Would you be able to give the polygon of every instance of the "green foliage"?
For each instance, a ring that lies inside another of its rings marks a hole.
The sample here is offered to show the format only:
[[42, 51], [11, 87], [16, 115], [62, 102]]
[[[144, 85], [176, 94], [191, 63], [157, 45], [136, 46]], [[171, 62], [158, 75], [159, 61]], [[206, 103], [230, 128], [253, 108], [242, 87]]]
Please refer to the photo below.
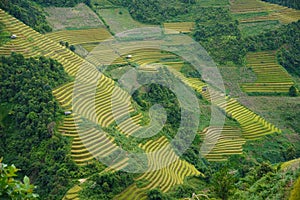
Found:
[[272, 166], [271, 167], [270, 163], [264, 162], [261, 164], [260, 165], [257, 170], [257, 178], [259, 179], [261, 178], [268, 173], [271, 172], [271, 173], [275, 171], [274, 170]]
[[299, 169], [294, 172], [286, 171], [288, 172], [280, 172], [282, 171], [276, 172], [273, 168], [273, 172], [270, 172], [258, 179], [253, 179], [250, 174], [244, 178], [240, 180], [237, 184], [238, 189], [235, 193], [230, 199], [238, 199], [242, 200], [255, 199], [288, 199], [287, 195], [290, 189], [289, 186], [291, 182], [296, 179], [299, 175]]
[[296, 97], [297, 95], [297, 90], [295, 86], [291, 86], [289, 89], [289, 95], [292, 97]]
[[140, 0], [134, 0], [136, 1], [127, 0], [123, 1], [119, 0], [110, 0], [113, 4], [121, 6], [127, 7], [132, 17], [138, 21], [145, 23], [155, 24], [159, 24], [163, 22], [170, 21], [194, 21], [201, 12], [201, 6], [209, 6], [215, 3], [219, 4], [223, 6], [229, 3], [225, 0], [216, 1], [213, 3], [210, 1], [181, 0], [172, 0], [168, 1], [160, 0], [146, 0], [148, 1]]
[[[300, 104], [295, 104], [297, 105], [291, 104], [286, 104], [286, 105], [281, 108], [281, 109], [285, 110], [289, 110], [292, 112], [288, 112], [282, 113], [280, 117], [285, 121], [285, 125], [288, 127], [294, 129], [296, 133], [300, 133], [300, 122], [299, 118], [300, 114]], [[299, 156], [299, 154], [296, 155]]]
[[281, 26], [281, 27], [259, 35], [245, 38], [245, 43], [244, 41], [245, 48], [249, 51], [277, 50], [277, 49], [281, 48], [277, 55], [279, 63], [286, 68], [287, 71], [293, 75], [300, 76], [300, 44], [299, 40], [300, 36], [300, 21], [298, 21], [285, 26]]
[[239, 28], [241, 32], [243, 38], [250, 37], [248, 36], [253, 36], [265, 33], [266, 32], [271, 31], [281, 26], [280, 22], [277, 20], [268, 20], [264, 21], [259, 21], [243, 23], [239, 24]]
[[73, 45], [70, 45], [70, 50], [74, 52], [76, 49], [77, 48]]
[[32, 0], [44, 6], [48, 6], [65, 7], [72, 7], [79, 3], [86, 3], [88, 5], [90, 4], [90, 0]]
[[199, 78], [200, 80], [201, 76], [200, 74], [192, 65], [185, 63], [187, 64], [184, 64], [180, 70], [180, 72], [186, 76], [188, 78]]
[[148, 199], [151, 200], [164, 200], [164, 197], [162, 193], [159, 189], [151, 189], [153, 190], [149, 190], [147, 193]]
[[114, 196], [120, 193], [124, 190], [134, 182], [133, 177], [133, 175], [128, 173], [117, 171], [119, 172], [105, 172], [100, 174], [96, 174], [91, 177], [88, 181], [88, 182], [84, 184], [83, 189], [81, 193], [80, 199], [87, 200], [92, 200], [96, 199], [107, 200], [113, 199]]
[[[248, 141], [243, 147], [245, 152], [252, 155], [251, 157], [255, 159], [259, 162], [268, 161], [273, 164], [280, 162], [284, 162], [288, 160], [287, 155], [286, 156], [287, 151], [290, 147], [292, 145], [293, 141], [289, 141], [286, 137], [287, 136], [283, 136], [280, 134], [273, 134], [271, 135], [265, 136], [262, 140], [252, 141]], [[299, 145], [295, 146], [296, 151], [296, 155], [299, 156]], [[297, 116], [296, 118], [293, 120], [296, 120]], [[297, 112], [294, 113], [297, 114]], [[293, 123], [293, 121], [290, 122]], [[297, 144], [297, 142], [294, 143]]]
[[42, 33], [49, 32], [52, 30], [47, 21], [46, 20], [45, 14], [41, 7], [32, 1], [30, 0], [4, 0], [0, 1], [0, 8], [3, 9], [15, 17], [23, 22], [27, 25], [31, 27], [35, 30]]
[[294, 183], [293, 188], [290, 195], [289, 200], [295, 200], [300, 199], [300, 177], [298, 177], [297, 181]]
[[[293, 43], [291, 38], [291, 40], [286, 46], [286, 48], [281, 48], [278, 54], [278, 59], [280, 64], [285, 67], [286, 70], [290, 73], [296, 76], [300, 77], [300, 39], [296, 37], [300, 36], [300, 34], [297, 35], [299, 36], [295, 36]], [[297, 29], [298, 33], [300, 32], [299, 28], [298, 30]]]
[[5, 27], [3, 26], [5, 25], [0, 22], [0, 46], [1, 46], [7, 42], [8, 40], [9, 42], [10, 37], [10, 33], [4, 30]]
[[246, 53], [246, 52], [243, 46], [243, 41], [242, 41], [240, 32], [238, 28], [238, 21], [233, 19], [229, 12], [228, 8], [223, 8], [201, 8], [201, 14], [196, 21], [196, 27], [194, 31], [194, 37], [208, 52], [214, 59], [216, 61], [222, 64], [229, 62], [233, 62], [238, 64], [242, 63], [242, 61]]
[[249, 51], [256, 51], [271, 50], [275, 50], [279, 49], [282, 45], [286, 44], [290, 45], [296, 43], [295, 41], [298, 41], [300, 36], [300, 21], [298, 21], [281, 27], [259, 35], [245, 38], [245, 48]]
[[262, 0], [264, 1], [277, 4], [293, 8], [298, 9], [300, 9], [300, 1], [294, 0]]
[[61, 64], [56, 61], [42, 57], [25, 59], [22, 55], [13, 53], [10, 57], [0, 57], [0, 103], [11, 103], [11, 109], [3, 120], [5, 125], [0, 129], [1, 140], [4, 142], [0, 147], [0, 151], [6, 155], [6, 162], [13, 163], [22, 168], [22, 175], [26, 174], [31, 177], [33, 182], [38, 186], [37, 191], [43, 199], [60, 199], [71, 183], [71, 179], [75, 172], [78, 168], [72, 160], [69, 155], [70, 142], [59, 134], [56, 134], [56, 129], [48, 129], [50, 124], [54, 124], [59, 121], [61, 111], [58, 104], [52, 95], [52, 88], [56, 87], [66, 82], [68, 78]]
[[24, 200], [22, 199], [31, 200], [38, 199], [38, 195], [34, 193], [33, 192], [35, 186], [30, 184], [30, 180], [26, 175], [23, 179], [23, 182], [16, 180], [17, 174], [16, 174], [19, 170], [13, 165], [9, 166], [3, 163], [2, 162], [2, 158], [0, 158], [0, 198], [10, 200], [8, 199], [17, 200]]
[[227, 167], [223, 167], [222, 169], [214, 174], [211, 181], [212, 187], [212, 189], [216, 195], [218, 197], [224, 200], [228, 199], [228, 198], [232, 192], [232, 191], [234, 188], [235, 181], [236, 181], [233, 175], [230, 173], [228, 168]]

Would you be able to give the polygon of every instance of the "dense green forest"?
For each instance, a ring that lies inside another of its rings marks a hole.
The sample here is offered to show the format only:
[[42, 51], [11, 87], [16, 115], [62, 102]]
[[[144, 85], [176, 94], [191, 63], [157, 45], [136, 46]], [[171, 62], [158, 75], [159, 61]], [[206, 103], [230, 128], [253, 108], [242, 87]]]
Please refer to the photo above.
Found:
[[113, 199], [114, 196], [120, 193], [126, 189], [129, 186], [134, 183], [133, 176], [134, 175], [129, 173], [123, 172], [118, 172], [114, 173], [110, 172], [104, 172], [106, 173], [97, 174], [93, 175], [90, 179], [90, 182], [86, 183], [85, 189], [81, 193], [83, 194], [81, 198], [83, 200], [100, 200], [98, 199], [108, 200]]
[[9, 163], [13, 163], [23, 170], [19, 173], [23, 176], [28, 175], [37, 187], [36, 192], [44, 199], [56, 199], [61, 198], [66, 189], [71, 186], [72, 179], [72, 175], [78, 168], [69, 156], [69, 148], [70, 144], [68, 140], [56, 132], [56, 123], [60, 121], [62, 112], [57, 103], [52, 95], [52, 89], [65, 82], [69, 79], [63, 69], [62, 65], [53, 60], [42, 57], [25, 59], [22, 55], [13, 53], [10, 57], [0, 57], [0, 107], [1, 111], [0, 136], [1, 140], [0, 151], [0, 155], [5, 155], [4, 162]]
[[264, 1], [272, 3], [274, 3], [289, 7], [297, 9], [300, 9], [300, 1], [296, 0], [262, 0]]
[[216, 7], [216, 8], [213, 7], [209, 8], [201, 8], [200, 11], [201, 15], [197, 16], [196, 23], [196, 27], [194, 31], [194, 37], [208, 52], [218, 63], [224, 64], [231, 61], [237, 64], [241, 63], [246, 53], [245, 48], [240, 44], [244, 44], [243, 43], [240, 32], [238, 28], [238, 21], [234, 20], [231, 15], [228, 8]]

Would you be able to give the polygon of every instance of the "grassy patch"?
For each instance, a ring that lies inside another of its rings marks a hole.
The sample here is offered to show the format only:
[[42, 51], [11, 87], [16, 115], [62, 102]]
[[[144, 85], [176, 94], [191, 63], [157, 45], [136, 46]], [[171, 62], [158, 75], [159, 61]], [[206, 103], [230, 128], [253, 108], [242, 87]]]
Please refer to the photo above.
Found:
[[266, 20], [268, 21], [263, 21], [249, 22], [241, 23], [239, 26], [239, 30], [240, 28], [243, 37], [247, 37], [261, 34], [267, 32], [267, 31], [275, 29], [279, 27], [280, 25], [279, 21], [273, 20]]
[[[292, 126], [300, 127], [299, 120], [297, 122], [297, 111], [299, 114], [300, 97], [292, 98], [294, 97], [284, 97], [280, 96], [268, 97], [264, 97], [260, 96], [260, 97], [249, 96], [240, 98], [241, 103], [248, 107], [255, 112], [262, 116], [270, 122], [275, 124], [281, 129], [285, 132], [299, 133], [299, 131], [294, 130]], [[298, 106], [298, 111], [297, 109]]]
[[173, 23], [164, 23], [164, 27], [165, 31], [166, 34], [181, 33], [189, 33], [193, 30], [195, 25], [194, 22], [177, 22]]
[[61, 30], [68, 29], [66, 30], [75, 29], [83, 29], [88, 28], [103, 27], [103, 23], [102, 22], [99, 18], [89, 7], [84, 4], [78, 4], [76, 7], [72, 8], [67, 8], [69, 7], [64, 8], [58, 7], [50, 7], [44, 8], [48, 15], [47, 18], [48, 22], [52, 25], [53, 30]]
[[233, 15], [235, 19], [236, 18], [238, 20], [242, 20], [251, 18], [256, 17], [268, 16], [270, 14], [267, 12], [248, 12], [244, 13], [237, 13]]
[[244, 67], [239, 67], [231, 66], [233, 67], [223, 66], [225, 67], [221, 66], [223, 67], [219, 67], [220, 72], [222, 76], [224, 84], [227, 94], [231, 95], [233, 97], [237, 97], [245, 95], [241, 89], [239, 84], [249, 82], [254, 82], [256, 79], [256, 77], [252, 70], [248, 68]]
[[95, 47], [99, 45], [99, 43], [84, 43], [86, 44], [81, 44], [82, 47], [89, 52], [91, 52]]
[[47, 36], [51, 39], [56, 42], [64, 41], [65, 42], [69, 42], [70, 46], [71, 45], [87, 43], [94, 43], [102, 41], [108, 39], [112, 37], [108, 31], [104, 28], [92, 28], [94, 29], [76, 30], [66, 30], [54, 32], [47, 34]]
[[212, 6], [216, 7], [217, 6], [227, 6], [229, 5], [229, 1], [227, 0], [198, 0], [197, 3], [201, 6], [205, 7], [205, 6], [209, 7]]
[[4, 44], [10, 40], [10, 33], [5, 30], [5, 26], [1, 23], [0, 24], [0, 46], [4, 45]]
[[145, 27], [146, 25], [136, 21], [133, 19], [126, 8], [114, 8], [110, 9], [97, 9], [97, 13], [102, 17], [109, 27], [112, 32], [117, 33], [132, 29], [137, 28]]
[[91, 0], [91, 5], [93, 5], [93, 7], [100, 8], [112, 8], [119, 7], [115, 5], [108, 0]]

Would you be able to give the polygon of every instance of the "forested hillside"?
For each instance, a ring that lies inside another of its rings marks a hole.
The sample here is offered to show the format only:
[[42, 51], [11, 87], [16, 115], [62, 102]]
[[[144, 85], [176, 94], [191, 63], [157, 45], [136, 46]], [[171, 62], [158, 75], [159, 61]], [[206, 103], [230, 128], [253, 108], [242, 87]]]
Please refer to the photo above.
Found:
[[66, 189], [66, 187], [70, 187], [72, 175], [72, 171], [77, 170], [76, 166], [68, 154], [69, 150], [69, 141], [57, 133], [56, 127], [63, 113], [55, 99], [53, 98], [51, 89], [67, 81], [68, 77], [59, 63], [53, 60], [42, 57], [36, 59], [32, 58], [26, 59], [20, 54], [13, 54], [9, 57], [0, 57], [0, 108], [1, 112], [0, 123], [0, 136], [1, 140], [0, 151], [0, 155], [4, 155], [4, 162], [9, 163], [13, 163], [17, 166], [22, 169], [21, 174], [29, 176], [34, 183], [38, 186], [36, 191], [39, 193], [42, 199], [59, 199]]
[[196, 26], [194, 32], [194, 37], [210, 54], [218, 63], [224, 64], [227, 62], [233, 62], [239, 64], [241, 64], [246, 52], [243, 46], [243, 41], [240, 32], [238, 28], [238, 21], [234, 20], [231, 15], [228, 8], [217, 7], [215, 8], [204, 8], [199, 9], [201, 15], [197, 16], [196, 22]]
[[272, 3], [274, 3], [289, 7], [297, 9], [300, 9], [300, 1], [296, 0], [262, 0], [264, 1]]

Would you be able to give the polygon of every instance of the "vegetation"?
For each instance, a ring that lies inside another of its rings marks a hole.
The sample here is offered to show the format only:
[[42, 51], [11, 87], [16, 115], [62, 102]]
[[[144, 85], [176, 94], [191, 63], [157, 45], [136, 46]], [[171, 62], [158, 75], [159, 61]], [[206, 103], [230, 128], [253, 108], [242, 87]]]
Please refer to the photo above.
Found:
[[44, 6], [48, 6], [65, 7], [72, 7], [78, 4], [79, 3], [86, 3], [88, 5], [90, 4], [90, 0], [63, 0], [65, 1], [57, 0], [32, 0]]
[[98, 29], [94, 29], [74, 30], [68, 30], [58, 31], [46, 34], [48, 35], [46, 36], [56, 42], [61, 42], [62, 40], [62, 45], [67, 42], [74, 45], [88, 43], [96, 43], [110, 38], [111, 36], [109, 32], [106, 29], [102, 28], [96, 28]]
[[[233, 62], [239, 64], [241, 64], [246, 52], [242, 44], [243, 43], [240, 32], [238, 28], [238, 22], [233, 19], [229, 12], [228, 8], [203, 8], [199, 11], [203, 14], [196, 20], [196, 27], [194, 31], [194, 35], [195, 39], [199, 42], [218, 63], [224, 64], [228, 62]], [[219, 47], [222, 46], [222, 48]]]
[[264, 1], [272, 3], [274, 3], [289, 7], [297, 9], [300, 9], [300, 3], [299, 1], [291, 0], [262, 0]]
[[85, 185], [84, 189], [80, 192], [83, 195], [80, 195], [80, 199], [87, 200], [95, 200], [99, 199], [108, 200], [113, 199], [114, 196], [120, 193], [129, 186], [133, 183], [133, 175], [128, 173], [122, 172], [110, 173], [112, 172], [103, 172], [105, 173], [97, 174], [93, 175]]
[[31, 200], [38, 199], [38, 195], [34, 193], [33, 192], [35, 186], [30, 184], [30, 180], [26, 175], [23, 179], [23, 182], [16, 180], [17, 174], [16, 174], [19, 170], [13, 165], [8, 166], [7, 164], [2, 163], [2, 158], [0, 158], [0, 195], [1, 199], [24, 200], [22, 199]]
[[[103, 27], [103, 24], [101, 20], [97, 15], [97, 14], [92, 11], [90, 7], [89, 7], [85, 4], [82, 3], [78, 4], [74, 7], [45, 7], [44, 9], [47, 14], [47, 20], [53, 29], [54, 31], [61, 30], [74, 30], [92, 28], [96, 28]], [[72, 34], [71, 36], [76, 36]], [[65, 1], [68, 2], [70, 1]]]
[[289, 186], [292, 181], [296, 180], [299, 175], [299, 169], [294, 172], [288, 172], [276, 171], [276, 167], [271, 166], [266, 163], [262, 163], [259, 167], [254, 168], [253, 172], [249, 173], [245, 178], [241, 179], [237, 184], [238, 189], [234, 194], [232, 199], [263, 199], [288, 199], [289, 190]]
[[300, 178], [298, 178], [296, 182], [295, 182], [293, 186], [293, 190], [291, 192], [291, 196], [290, 194], [289, 200], [295, 200], [300, 198], [300, 191], [299, 193], [300, 189], [299, 191], [300, 187]]
[[[256, 79], [255, 83], [246, 83], [242, 85], [242, 87], [246, 93], [259, 93], [268, 94], [266, 93], [274, 94], [283, 93], [288, 94], [289, 90], [294, 84], [292, 77], [287, 72], [283, 67], [278, 64], [276, 57], [276, 52], [268, 51], [261, 51], [263, 52], [248, 53], [246, 59], [247, 57], [247, 66], [251, 68], [251, 69], [256, 75]], [[272, 76], [269, 75], [272, 74]]]
[[13, 53], [10, 57], [1, 57], [0, 60], [0, 89], [0, 101], [2, 106], [7, 107], [12, 109], [6, 110], [7, 114], [3, 121], [3, 125], [0, 130], [1, 140], [3, 144], [0, 151], [6, 155], [5, 162], [12, 163], [22, 168], [21, 174], [29, 176], [37, 187], [36, 191], [40, 194], [41, 198], [55, 199], [59, 198], [70, 185], [72, 181], [72, 171], [77, 170], [77, 168], [69, 156], [69, 141], [56, 132], [56, 123], [60, 121], [61, 111], [58, 104], [53, 98], [51, 88], [56, 87], [64, 82], [69, 80], [61, 65], [53, 60], [40, 57], [36, 59], [32, 58], [26, 59], [21, 55]]
[[[207, 92], [209, 85], [201, 80], [201, 74], [175, 54], [150, 48], [141, 49], [140, 44], [116, 46], [112, 49], [103, 46], [95, 51], [88, 62], [71, 51], [75, 44], [90, 43], [86, 46], [91, 50], [98, 42], [111, 36], [104, 28], [94, 29], [85, 26], [87, 21], [99, 25], [94, 12], [91, 18], [77, 15], [72, 24], [78, 24], [82, 30], [65, 30], [43, 35], [35, 32], [1, 10], [1, 20], [4, 30], [14, 31], [23, 36], [13, 40], [8, 38], [8, 45], [1, 46], [1, 54], [8, 55], [13, 51], [24, 53], [28, 58], [16, 53], [0, 59], [0, 155], [5, 155], [6, 163], [13, 163], [22, 168], [21, 175], [28, 175], [37, 188], [35, 192], [39, 193], [41, 199], [61, 199], [64, 193], [64, 199], [128, 199], [139, 200], [154, 199], [171, 200], [191, 197], [195, 194], [220, 199], [286, 199], [299, 173], [298, 167], [281, 168], [277, 164], [299, 157], [300, 153], [299, 120], [299, 106], [297, 97], [269, 97], [279, 101], [276, 106], [266, 103], [254, 112], [237, 100], [212, 88]], [[230, 11], [227, 1], [213, 1], [173, 0], [168, 2], [161, 0], [137, 1], [105, 0], [93, 0], [90, 6], [105, 20], [103, 23], [115, 30], [125, 30], [146, 25], [133, 20], [129, 14], [127, 8], [134, 19], [142, 22], [158, 24], [178, 30], [166, 34], [177, 34], [183, 32], [192, 36], [204, 46], [217, 63], [224, 68], [243, 70], [243, 66], [250, 65], [258, 83], [263, 83], [254, 91], [270, 89], [267, 85], [285, 85], [284, 91], [292, 96], [297, 95], [297, 87], [288, 73], [297, 78], [299, 69], [299, 21], [282, 27], [284, 13], [281, 6], [248, 0], [235, 0]], [[195, 91], [201, 111], [200, 122], [196, 136], [187, 151], [179, 157], [178, 150], [184, 146], [191, 124], [184, 128], [184, 137], [171, 141], [179, 129], [181, 109], [178, 100], [170, 88], [162, 86], [165, 82], [172, 87], [174, 79], [178, 80]], [[163, 105], [168, 116], [163, 128], [152, 138], [134, 138], [150, 122], [157, 122], [148, 110], [155, 104]], [[166, 76], [161, 82], [157, 81], [142, 86], [131, 96], [116, 83], [123, 73], [133, 68], [146, 75], [136, 80], [140, 85], [143, 81]], [[54, 11], [51, 15], [64, 11], [61, 15], [57, 15], [56, 19], [73, 17], [72, 9], [78, 14], [78, 8], [54, 8], [50, 5], [60, 6], [75, 5], [78, 1], [47, 1], [41, 0], [31, 4], [37, 6], [48, 6], [47, 11]], [[156, 169], [158, 165], [176, 158], [175, 162], [163, 168], [140, 174], [133, 174], [120, 171], [122, 169], [129, 169], [132, 163], [139, 169], [146, 163], [152, 169]], [[151, 156], [142, 164], [120, 153], [119, 147], [126, 151], [148, 153], [162, 149], [160, 154]], [[211, 104], [226, 117], [225, 127], [213, 126], [209, 127]], [[277, 13], [281, 20], [275, 24], [267, 22], [255, 27], [246, 27], [247, 34], [241, 35], [241, 27], [259, 19], [269, 18], [271, 13]], [[215, 137], [218, 131], [222, 132], [211, 151], [200, 157], [200, 146], [205, 138], [208, 142]], [[25, 176], [24, 182], [16, 181], [20, 186], [25, 185], [30, 191], [26, 195], [31, 194], [33, 187]], [[114, 158], [112, 166], [106, 167], [98, 160]], [[131, 58], [119, 54], [118, 47], [125, 51], [140, 47], [130, 52]], [[75, 82], [69, 79], [64, 70], [74, 77], [80, 72], [81, 79]], [[271, 25], [259, 34], [252, 34], [258, 26]], [[116, 105], [117, 109], [113, 112], [111, 97], [117, 92]], [[96, 101], [90, 101], [85, 95], [93, 92]], [[279, 122], [268, 116], [264, 112], [278, 115]], [[70, 115], [63, 117], [63, 110], [73, 110]], [[115, 56], [119, 57], [112, 63], [105, 63]], [[75, 28], [63, 24], [62, 29]], [[157, 64], [163, 64], [166, 68], [159, 68]], [[295, 20], [297, 15], [285, 20]], [[43, 57], [38, 55], [48, 56], [58, 61]], [[128, 106], [130, 117], [126, 116]], [[278, 62], [288, 70], [283, 70]], [[78, 128], [78, 124], [87, 125], [82, 127]], [[274, 12], [276, 6], [281, 10]], [[96, 83], [95, 88], [90, 83]], [[298, 188], [298, 182], [293, 188]], [[292, 197], [298, 195], [292, 192]], [[231, 12], [237, 13], [233, 17]], [[105, 71], [105, 64], [109, 65]]]
[[213, 175], [211, 182], [213, 186], [213, 188], [212, 188], [216, 195], [223, 200], [227, 200], [231, 193], [232, 195], [232, 191], [234, 188], [235, 180], [233, 175], [229, 172], [228, 168], [225, 167]]
[[49, 32], [52, 30], [47, 21], [46, 22], [46, 18], [45, 14], [42, 9], [39, 5], [30, 0], [5, 0], [0, 2], [0, 8], [5, 10], [23, 22], [27, 25], [31, 27], [35, 30], [42, 33]]
[[10, 34], [8, 32], [4, 30], [5, 28], [4, 24], [0, 22], [0, 46], [4, 45], [7, 41], [9, 41]]

